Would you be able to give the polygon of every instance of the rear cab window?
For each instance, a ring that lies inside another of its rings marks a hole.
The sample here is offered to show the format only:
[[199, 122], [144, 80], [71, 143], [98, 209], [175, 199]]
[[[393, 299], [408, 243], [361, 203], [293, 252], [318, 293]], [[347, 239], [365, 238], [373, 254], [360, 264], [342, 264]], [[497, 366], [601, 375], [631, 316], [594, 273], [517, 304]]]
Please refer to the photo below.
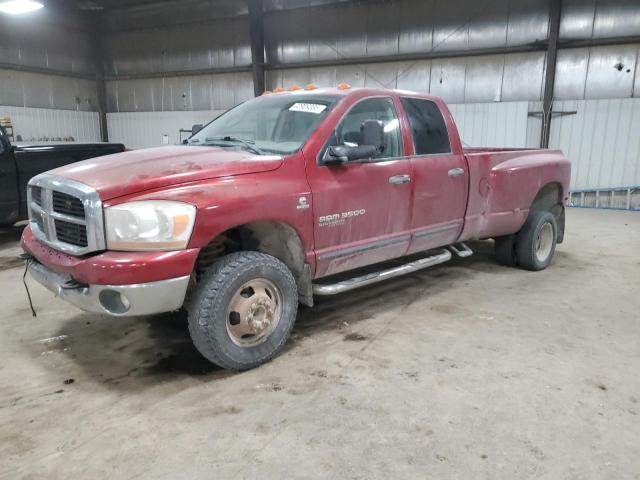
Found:
[[401, 100], [410, 125], [414, 144], [415, 155], [434, 155], [451, 153], [451, 148], [449, 136], [442, 112], [434, 102], [429, 100], [416, 98], [402, 97]]

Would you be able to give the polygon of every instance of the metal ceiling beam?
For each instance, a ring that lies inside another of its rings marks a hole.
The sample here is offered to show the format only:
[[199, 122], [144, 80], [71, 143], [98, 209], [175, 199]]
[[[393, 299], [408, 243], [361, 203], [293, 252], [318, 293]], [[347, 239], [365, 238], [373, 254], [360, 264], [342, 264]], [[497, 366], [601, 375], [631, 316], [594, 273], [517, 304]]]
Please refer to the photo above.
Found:
[[104, 12], [111, 11], [134, 9], [142, 7], [152, 6], [167, 7], [184, 7], [188, 3], [193, 3], [200, 0], [141, 0], [109, 6], [104, 4], [110, 2], [97, 2], [102, 3]]
[[134, 74], [112, 75], [105, 75], [105, 80], [109, 81], [122, 80], [130, 80], [147, 79], [162, 78], [211, 75], [235, 73], [243, 73], [252, 72], [252, 65], [245, 65], [247, 66], [231, 67], [225, 67], [187, 70], [155, 72]]
[[546, 45], [537, 43], [532, 45], [526, 45], [510, 47], [504, 47], [450, 51], [430, 51], [422, 53], [402, 54], [395, 54], [382, 56], [353, 58], [347, 57], [308, 62], [286, 63], [271, 63], [266, 66], [267, 70], [272, 70], [306, 68], [328, 66], [382, 63], [404, 61], [416, 61], [438, 59], [466, 57], [501, 54], [519, 53], [528, 52], [545, 51]]
[[[345, 58], [332, 59], [308, 62], [269, 64], [265, 62], [264, 70], [278, 70], [345, 65], [380, 63], [403, 61], [414, 61], [453, 58], [469, 57], [500, 54], [510, 54], [528, 52], [548, 52], [548, 44], [546, 40], [533, 44], [520, 46], [465, 50], [457, 51], [434, 51], [422, 53], [379, 56], [375, 57]], [[105, 76], [106, 81], [117, 80], [128, 80], [152, 78], [159, 78], [221, 74], [230, 73], [244, 73], [253, 71], [253, 65], [230, 67], [218, 67], [203, 69], [172, 71], [109, 76]], [[557, 50], [566, 49], [640, 43], [640, 37], [636, 36], [624, 37], [562, 41], [558, 40], [557, 45]], [[66, 76], [66, 73], [59, 73]]]
[[263, 16], [263, 0], [248, 0], [249, 14], [250, 38], [252, 62], [252, 68], [254, 91], [255, 96], [261, 95], [265, 90], [266, 81], [265, 80], [265, 40]]
[[552, 117], [553, 98], [554, 94], [559, 34], [561, 17], [561, 0], [550, 0], [550, 6], [548, 44], [545, 67], [545, 79], [543, 97], [543, 109], [542, 124], [540, 144], [540, 148], [548, 148]]
[[0, 62], [0, 70], [4, 70], [26, 72], [47, 75], [60, 76], [64, 77], [91, 80], [94, 78], [92, 74], [84, 73], [72, 72], [41, 67], [13, 64]]

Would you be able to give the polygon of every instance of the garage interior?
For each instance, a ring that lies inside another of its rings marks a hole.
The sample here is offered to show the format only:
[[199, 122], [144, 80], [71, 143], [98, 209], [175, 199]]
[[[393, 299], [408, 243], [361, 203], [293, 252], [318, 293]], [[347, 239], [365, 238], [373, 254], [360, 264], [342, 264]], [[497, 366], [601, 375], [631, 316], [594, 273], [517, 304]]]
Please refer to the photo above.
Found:
[[446, 100], [467, 146], [560, 148], [571, 161], [572, 172], [566, 234], [549, 269], [535, 273], [496, 265], [492, 240], [473, 242], [471, 257], [319, 301], [314, 309], [303, 307], [283, 354], [257, 369], [238, 373], [218, 369], [201, 357], [189, 339], [184, 313], [123, 319], [80, 312], [26, 277], [38, 316], [33, 319], [24, 288], [19, 241], [25, 223], [0, 230], [0, 297], [3, 310], [0, 339], [0, 478], [411, 478], [462, 478], [639, 479], [640, 397], [640, 300], [637, 294], [640, 269], [640, 11], [638, 0], [356, 0], [43, 0], [44, 8], [21, 15], [0, 14], [0, 111], [14, 143], [117, 142], [132, 150], [180, 143], [192, 128], [267, 90], [307, 85], [388, 88], [429, 92]]

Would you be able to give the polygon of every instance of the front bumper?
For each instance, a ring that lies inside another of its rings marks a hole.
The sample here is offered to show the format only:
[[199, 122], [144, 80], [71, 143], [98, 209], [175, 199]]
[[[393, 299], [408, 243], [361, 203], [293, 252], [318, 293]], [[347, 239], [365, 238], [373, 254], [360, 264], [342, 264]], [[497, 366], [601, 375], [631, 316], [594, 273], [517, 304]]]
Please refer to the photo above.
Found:
[[190, 279], [190, 275], [146, 283], [123, 285], [89, 285], [79, 284], [69, 275], [57, 273], [35, 260], [30, 258], [28, 270], [31, 276], [37, 281], [62, 299], [85, 311], [116, 316], [128, 316], [147, 315], [177, 310], [183, 305]]

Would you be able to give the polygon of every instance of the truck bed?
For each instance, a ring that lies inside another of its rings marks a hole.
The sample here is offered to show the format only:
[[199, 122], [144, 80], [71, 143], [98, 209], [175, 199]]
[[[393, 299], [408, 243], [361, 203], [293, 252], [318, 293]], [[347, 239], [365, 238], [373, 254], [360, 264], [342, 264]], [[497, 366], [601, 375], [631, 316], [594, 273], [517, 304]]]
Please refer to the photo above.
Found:
[[[556, 184], [563, 199], [568, 193], [568, 180], [570, 176], [570, 162], [565, 158], [560, 150], [515, 148], [484, 148], [465, 148], [463, 151], [467, 160], [469, 171], [469, 195], [467, 212], [465, 218], [465, 226], [460, 238], [464, 241], [485, 238], [493, 238], [518, 231], [524, 223], [538, 192], [547, 185]], [[559, 184], [557, 178], [567, 178], [566, 184]]]

